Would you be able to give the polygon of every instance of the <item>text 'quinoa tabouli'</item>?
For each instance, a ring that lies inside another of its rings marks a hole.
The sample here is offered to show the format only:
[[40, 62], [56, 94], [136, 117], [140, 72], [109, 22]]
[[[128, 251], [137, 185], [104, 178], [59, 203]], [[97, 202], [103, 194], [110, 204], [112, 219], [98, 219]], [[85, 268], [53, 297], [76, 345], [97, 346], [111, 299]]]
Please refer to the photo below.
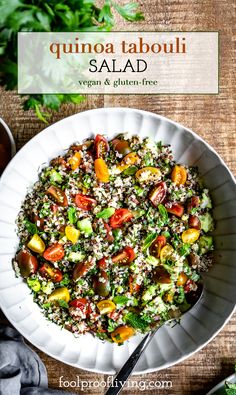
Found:
[[136, 136], [124, 134], [108, 142], [104, 136], [99, 135], [80, 144], [72, 145], [65, 155], [53, 159], [48, 167], [44, 168], [33, 188], [27, 195], [17, 220], [20, 247], [14, 260], [14, 267], [17, 274], [25, 278], [34, 298], [48, 319], [78, 335], [89, 331], [102, 339], [121, 344], [137, 332], [145, 332], [171, 318], [178, 317], [190, 307], [192, 295], [197, 292], [200, 271], [208, 268], [211, 263], [212, 238], [208, 233], [213, 230], [212, 206], [209, 193], [200, 180], [196, 168], [189, 168], [175, 162], [169, 146]]

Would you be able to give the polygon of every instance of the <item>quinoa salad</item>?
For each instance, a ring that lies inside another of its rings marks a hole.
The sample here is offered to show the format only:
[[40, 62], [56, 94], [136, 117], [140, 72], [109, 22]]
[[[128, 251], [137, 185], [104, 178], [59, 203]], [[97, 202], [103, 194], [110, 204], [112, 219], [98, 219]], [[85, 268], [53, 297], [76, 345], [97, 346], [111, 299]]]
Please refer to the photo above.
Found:
[[27, 195], [17, 219], [18, 234], [20, 242], [13, 264], [17, 276], [22, 276], [31, 290], [35, 301], [49, 320], [70, 331], [76, 336], [89, 332], [103, 340], [121, 344], [136, 333], [145, 333], [172, 318], [178, 318], [191, 307], [193, 297], [199, 289], [200, 272], [208, 269], [212, 263], [213, 239], [211, 233], [214, 227], [211, 201], [209, 193], [199, 176], [197, 168], [191, 168], [175, 162], [169, 145], [125, 133], [109, 141], [102, 135], [72, 145], [65, 154], [54, 159], [41, 172], [37, 181]]

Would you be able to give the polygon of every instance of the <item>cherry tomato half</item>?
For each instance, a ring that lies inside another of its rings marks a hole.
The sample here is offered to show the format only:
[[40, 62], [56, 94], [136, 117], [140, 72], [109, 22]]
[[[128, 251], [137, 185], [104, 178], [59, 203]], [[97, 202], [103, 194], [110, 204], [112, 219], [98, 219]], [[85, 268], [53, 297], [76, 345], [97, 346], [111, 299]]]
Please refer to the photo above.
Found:
[[103, 136], [99, 134], [97, 134], [94, 141], [95, 145], [95, 155], [96, 159], [101, 158], [105, 158], [106, 155], [109, 150], [109, 145], [106, 138]]
[[160, 203], [162, 203], [165, 198], [167, 190], [167, 187], [165, 182], [161, 182], [157, 184], [156, 185], [151, 191], [149, 195], [149, 199], [156, 208]]
[[195, 243], [198, 239], [200, 235], [200, 230], [198, 230], [194, 228], [189, 228], [183, 232], [181, 238], [182, 236], [182, 241], [185, 243], [191, 244]]
[[135, 331], [132, 327], [125, 326], [121, 326], [116, 329], [111, 333], [111, 337], [113, 341], [114, 342], [118, 343], [122, 343], [128, 339], [132, 336], [134, 335]]
[[43, 255], [44, 259], [45, 259], [52, 262], [56, 262], [60, 260], [64, 257], [65, 254], [64, 249], [62, 245], [58, 243], [56, 243], [52, 245], [45, 250]]
[[68, 164], [71, 168], [73, 170], [75, 170], [80, 166], [81, 162], [81, 158], [82, 160], [80, 152], [76, 152], [70, 159], [69, 157]]
[[86, 211], [90, 211], [96, 204], [97, 203], [95, 199], [94, 199], [89, 196], [85, 195], [78, 193], [80, 194], [76, 194], [75, 199], [75, 203], [77, 206], [79, 208]]
[[94, 165], [95, 169], [96, 176], [98, 180], [98, 181], [106, 183], [109, 182], [109, 171], [105, 161], [101, 158], [97, 158], [99, 159], [95, 159]]
[[120, 154], [124, 156], [125, 155], [129, 154], [131, 151], [131, 149], [127, 141], [125, 140], [118, 139], [114, 139], [112, 142], [113, 147], [115, 151], [116, 151]]
[[159, 259], [161, 250], [166, 244], [166, 237], [162, 235], [159, 235], [152, 243], [149, 249], [150, 255], [154, 256]]
[[183, 205], [182, 205], [178, 203], [172, 203], [170, 207], [166, 207], [167, 211], [172, 214], [178, 217], [182, 217], [182, 216], [184, 213], [184, 209]]
[[49, 279], [54, 282], [59, 282], [61, 281], [63, 277], [62, 273], [59, 269], [55, 268], [51, 265], [47, 263], [45, 263], [40, 267], [39, 271], [42, 276], [48, 279]]
[[129, 221], [132, 219], [133, 215], [131, 211], [127, 209], [121, 208], [120, 209], [116, 209], [115, 213], [110, 217], [109, 223], [112, 228], [118, 228], [122, 226], [123, 224], [124, 223]]
[[59, 205], [64, 207], [68, 206], [68, 202], [67, 197], [64, 191], [58, 187], [54, 186], [50, 186], [46, 191], [46, 194]]
[[38, 262], [37, 258], [33, 255], [32, 255], [30, 251], [26, 249], [19, 251], [16, 257], [16, 260], [22, 277], [26, 278], [30, 276], [32, 274], [36, 273], [36, 272], [38, 268]]
[[82, 277], [89, 272], [89, 270], [93, 268], [94, 265], [93, 262], [89, 261], [85, 261], [87, 262], [82, 262], [75, 264], [73, 271], [73, 272], [72, 276], [75, 281], [80, 278]]
[[125, 156], [124, 157], [121, 161], [119, 165], [116, 166], [116, 169], [118, 173], [120, 173], [127, 169], [131, 166], [137, 164], [140, 158], [135, 152], [131, 152]]
[[201, 229], [201, 222], [199, 218], [195, 215], [191, 215], [191, 214], [189, 215], [188, 224], [189, 228], [193, 228], [199, 230]]
[[107, 268], [107, 259], [104, 257], [97, 262], [97, 266], [101, 269], [103, 269], [103, 270]]
[[91, 310], [92, 311], [89, 303], [87, 299], [85, 298], [78, 298], [71, 301], [70, 300], [69, 306], [71, 307], [80, 309], [85, 315], [87, 315], [91, 314]]
[[171, 282], [171, 277], [167, 270], [162, 266], [158, 266], [155, 270], [153, 274], [153, 278], [157, 283], [166, 284], [170, 284]]
[[100, 272], [94, 277], [93, 282], [93, 287], [94, 291], [97, 295], [105, 297], [109, 295], [111, 287], [110, 286], [110, 280], [108, 275], [104, 270], [100, 270]]
[[136, 256], [134, 251], [132, 247], [127, 246], [120, 252], [116, 255], [112, 257], [113, 264], [114, 263], [120, 264], [122, 265], [126, 265], [130, 263], [134, 260]]
[[177, 284], [177, 286], [181, 286], [185, 285], [188, 279], [187, 275], [183, 272], [181, 272], [178, 277]]
[[100, 314], [107, 314], [112, 312], [116, 309], [116, 305], [110, 300], [102, 300], [97, 303], [98, 310], [99, 309]]
[[172, 171], [171, 175], [171, 179], [176, 185], [177, 186], [184, 185], [186, 183], [187, 179], [187, 173], [186, 169], [182, 166], [178, 165], [175, 165]]

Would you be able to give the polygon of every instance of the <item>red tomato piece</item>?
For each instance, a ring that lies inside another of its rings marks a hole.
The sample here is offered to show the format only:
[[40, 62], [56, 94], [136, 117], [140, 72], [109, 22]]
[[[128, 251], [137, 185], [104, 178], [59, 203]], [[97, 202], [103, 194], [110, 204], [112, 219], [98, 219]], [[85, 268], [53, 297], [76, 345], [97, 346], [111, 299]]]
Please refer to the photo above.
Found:
[[52, 199], [59, 205], [64, 207], [68, 206], [68, 202], [67, 197], [64, 191], [58, 187], [54, 186], [50, 186], [46, 191], [46, 194]]
[[45, 259], [52, 262], [56, 262], [60, 260], [64, 257], [65, 254], [64, 249], [62, 245], [58, 243], [55, 243], [46, 249], [43, 254], [44, 259]]
[[86, 211], [90, 211], [96, 204], [96, 200], [90, 197], [90, 196], [85, 195], [78, 193], [80, 194], [76, 194], [75, 199], [75, 203], [77, 206], [79, 208]]
[[159, 182], [151, 191], [149, 195], [149, 199], [156, 208], [160, 203], [162, 203], [165, 198], [167, 191], [167, 187], [165, 182]]
[[182, 217], [182, 216], [184, 213], [184, 206], [178, 203], [172, 203], [170, 207], [166, 207], [167, 211], [172, 214], [173, 214], [178, 217]]
[[104, 158], [109, 150], [109, 145], [106, 138], [103, 136], [99, 134], [97, 134], [94, 141], [95, 145], [95, 155], [96, 159], [100, 158]]
[[123, 250], [113, 257], [112, 258], [113, 263], [123, 264], [125, 265], [130, 263], [134, 260], [136, 256], [134, 250], [130, 247], [128, 246], [123, 249]]
[[39, 271], [42, 276], [48, 279], [49, 279], [54, 282], [59, 282], [62, 280], [63, 276], [62, 272], [59, 269], [55, 268], [51, 265], [47, 263], [45, 263], [40, 267]]
[[80, 262], [76, 264], [75, 265], [74, 267], [72, 276], [75, 281], [87, 274], [93, 267], [93, 262], [89, 261], [84, 261], [86, 262]]
[[123, 224], [124, 223], [129, 221], [132, 219], [133, 215], [131, 211], [127, 209], [121, 208], [119, 209], [117, 209], [114, 214], [110, 217], [109, 223], [112, 228], [118, 228], [122, 226]]
[[83, 313], [87, 315], [91, 314], [92, 311], [89, 303], [87, 299], [85, 298], [77, 298], [79, 299], [75, 299], [71, 301], [70, 300], [69, 306], [71, 307], [80, 309]]
[[107, 262], [106, 258], [102, 257], [104, 258], [100, 259], [97, 263], [97, 265], [100, 269], [104, 269], [103, 270], [107, 268]]

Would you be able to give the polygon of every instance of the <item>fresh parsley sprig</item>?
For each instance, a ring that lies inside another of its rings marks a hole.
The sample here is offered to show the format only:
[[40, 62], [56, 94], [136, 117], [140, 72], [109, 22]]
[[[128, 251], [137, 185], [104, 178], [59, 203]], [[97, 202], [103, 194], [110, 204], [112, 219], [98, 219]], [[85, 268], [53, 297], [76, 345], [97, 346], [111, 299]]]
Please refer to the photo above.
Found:
[[[105, 0], [103, 6], [100, 8], [95, 5], [95, 0], [49, 0], [45, 1], [37, 0], [0, 0], [0, 59], [1, 65], [0, 84], [9, 90], [14, 90], [17, 86], [17, 33], [21, 31], [36, 32], [54, 32], [105, 31], [109, 31], [115, 26], [114, 10], [120, 14], [122, 18], [132, 22], [144, 19], [143, 15], [140, 11], [137, 2], [131, 2], [124, 5], [120, 5], [111, 0]], [[52, 110], [57, 111], [63, 103], [70, 103], [79, 104], [84, 100], [84, 96], [77, 94], [42, 94], [36, 95], [30, 94], [23, 103], [24, 110], [33, 109], [40, 120], [46, 123]]]

